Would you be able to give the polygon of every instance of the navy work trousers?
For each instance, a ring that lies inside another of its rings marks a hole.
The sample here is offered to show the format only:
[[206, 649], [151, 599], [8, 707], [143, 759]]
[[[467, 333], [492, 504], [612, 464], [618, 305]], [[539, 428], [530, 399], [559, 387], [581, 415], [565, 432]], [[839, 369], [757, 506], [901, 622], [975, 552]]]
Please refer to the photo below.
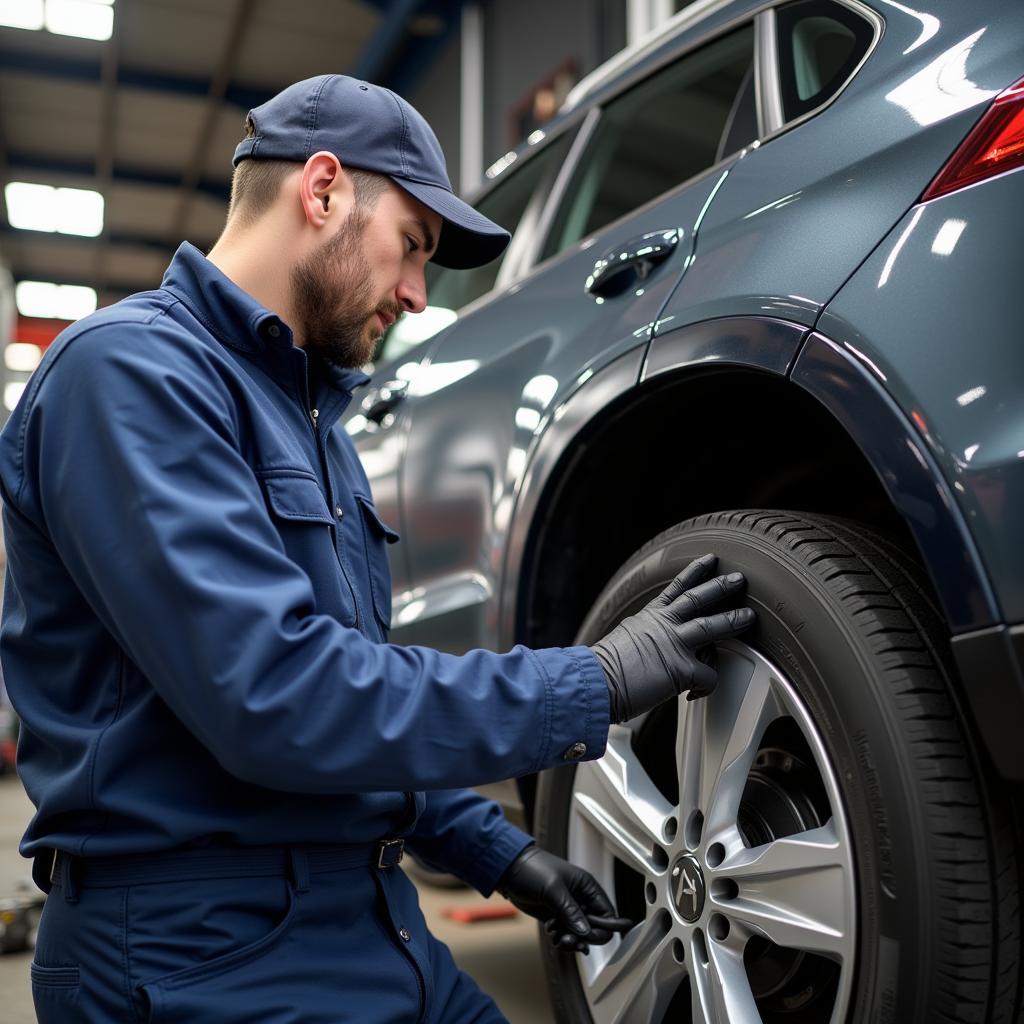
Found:
[[41, 1024], [133, 1022], [137, 1024], [344, 1024], [508, 1024], [493, 1002], [454, 963], [448, 949], [429, 934], [414, 887], [399, 868], [350, 867], [337, 870], [310, 870], [313, 856], [289, 850], [286, 871], [263, 877], [198, 877], [117, 884], [110, 876], [97, 884], [78, 884], [73, 864], [58, 877], [45, 905], [31, 975], [36, 1011]]

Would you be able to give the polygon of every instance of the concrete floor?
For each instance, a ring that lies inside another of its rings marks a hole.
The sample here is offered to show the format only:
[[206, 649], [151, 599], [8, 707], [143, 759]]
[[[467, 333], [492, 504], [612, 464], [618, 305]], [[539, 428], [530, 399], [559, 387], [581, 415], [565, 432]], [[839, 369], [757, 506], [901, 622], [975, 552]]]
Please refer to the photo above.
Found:
[[[519, 914], [513, 919], [461, 925], [443, 916], [445, 908], [486, 904], [477, 893], [467, 890], [442, 890], [420, 885], [423, 910], [435, 934], [451, 948], [458, 964], [475, 978], [482, 988], [493, 996], [512, 1024], [553, 1024], [554, 1019], [548, 1005], [539, 956], [537, 930], [534, 921]], [[18, 780], [11, 775], [0, 777], [0, 897], [14, 892], [18, 882], [28, 877], [28, 863], [17, 854], [17, 844], [33, 810]], [[5, 1024], [30, 1024], [35, 1020], [28, 978], [31, 953], [0, 955], [0, 1016]], [[497, 896], [489, 902], [502, 902]]]

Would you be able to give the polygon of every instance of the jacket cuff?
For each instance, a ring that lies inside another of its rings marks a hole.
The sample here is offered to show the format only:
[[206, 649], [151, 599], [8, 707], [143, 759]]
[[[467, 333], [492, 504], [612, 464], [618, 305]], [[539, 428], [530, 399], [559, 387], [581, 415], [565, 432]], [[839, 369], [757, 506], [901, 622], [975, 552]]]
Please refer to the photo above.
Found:
[[547, 712], [538, 749], [537, 762], [533, 770], [537, 771], [564, 764], [596, 759], [602, 756], [605, 750], [610, 720], [608, 684], [604, 672], [592, 651], [586, 645], [566, 648], [543, 649], [530, 652], [547, 683]]
[[506, 822], [491, 842], [478, 853], [474, 863], [462, 872], [463, 879], [475, 888], [485, 897], [489, 897], [494, 891], [499, 880], [511, 864], [525, 848], [535, 842], [534, 838], [511, 824]]

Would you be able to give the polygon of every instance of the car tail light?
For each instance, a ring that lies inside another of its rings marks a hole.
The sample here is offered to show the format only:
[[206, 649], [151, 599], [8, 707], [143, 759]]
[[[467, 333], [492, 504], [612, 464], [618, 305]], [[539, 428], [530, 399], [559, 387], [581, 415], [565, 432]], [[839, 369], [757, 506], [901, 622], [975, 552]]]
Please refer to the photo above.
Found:
[[927, 201], [1014, 168], [1024, 165], [1024, 78], [997, 97], [977, 124], [960, 145], [924, 193], [921, 201]]

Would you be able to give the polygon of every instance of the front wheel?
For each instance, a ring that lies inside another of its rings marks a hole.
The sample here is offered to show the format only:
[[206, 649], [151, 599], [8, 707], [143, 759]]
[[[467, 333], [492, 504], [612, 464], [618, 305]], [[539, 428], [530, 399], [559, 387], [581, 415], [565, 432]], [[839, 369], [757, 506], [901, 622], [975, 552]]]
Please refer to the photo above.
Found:
[[629, 724], [612, 728], [602, 761], [549, 771], [538, 787], [537, 832], [542, 844], [593, 872], [635, 928], [583, 957], [544, 949], [555, 1010], [563, 1022], [806, 1024], [1015, 1021], [1019, 1005], [1019, 913], [1015, 847], [1009, 809], [986, 769], [957, 703], [943, 623], [911, 565], [892, 544], [854, 523], [796, 513], [738, 512], [701, 517], [667, 530], [637, 553], [607, 586], [581, 628], [579, 643], [594, 642], [653, 597], [691, 559], [711, 550], [719, 556], [719, 572], [744, 570], [758, 621], [751, 633], [718, 649], [719, 686], [707, 699], [674, 701]]

